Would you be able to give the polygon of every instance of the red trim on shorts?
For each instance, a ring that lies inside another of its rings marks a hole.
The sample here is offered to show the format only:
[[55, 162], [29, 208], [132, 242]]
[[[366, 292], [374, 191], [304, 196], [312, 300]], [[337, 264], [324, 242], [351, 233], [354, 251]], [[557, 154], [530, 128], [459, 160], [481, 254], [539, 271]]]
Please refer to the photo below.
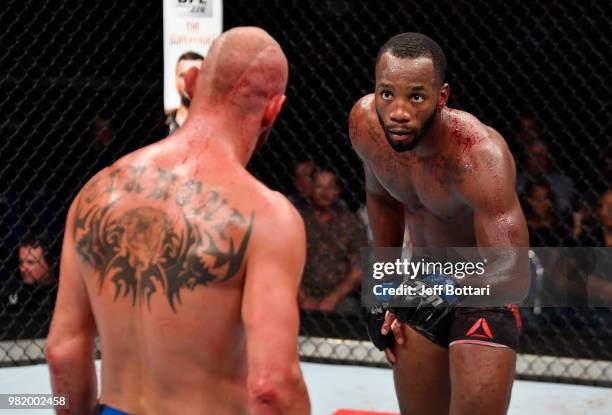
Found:
[[509, 304], [511, 305], [506, 305], [506, 308], [510, 310], [513, 314], [514, 318], [515, 318], [516, 326], [519, 331], [520, 332], [522, 328], [522, 319], [517, 305], [515, 304]]
[[449, 345], [449, 347], [455, 344], [474, 344], [487, 346], [501, 348], [510, 348], [509, 346], [502, 344], [497, 343], [478, 340], [464, 339], [460, 339], [462, 340], [458, 340], [452, 341]]

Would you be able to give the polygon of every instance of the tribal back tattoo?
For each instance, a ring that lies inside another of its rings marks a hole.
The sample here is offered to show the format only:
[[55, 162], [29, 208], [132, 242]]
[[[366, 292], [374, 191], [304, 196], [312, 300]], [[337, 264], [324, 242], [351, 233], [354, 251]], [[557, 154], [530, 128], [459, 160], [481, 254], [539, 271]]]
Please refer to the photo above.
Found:
[[[79, 256], [97, 271], [99, 291], [107, 280], [115, 286], [114, 301], [126, 297], [135, 305], [145, 302], [149, 307], [151, 296], [163, 294], [174, 312], [181, 301], [181, 292], [215, 282], [226, 281], [238, 275], [242, 266], [255, 218], [254, 213], [244, 214], [228, 204], [217, 189], [208, 188], [200, 181], [181, 178], [169, 171], [142, 166], [131, 166], [115, 169], [109, 174], [88, 183], [77, 200], [73, 236]], [[117, 213], [124, 197], [137, 195], [139, 206]], [[154, 186], [146, 186], [143, 178], [153, 173], [157, 179]], [[172, 205], [171, 214], [154, 201], [163, 201], [165, 206]]]

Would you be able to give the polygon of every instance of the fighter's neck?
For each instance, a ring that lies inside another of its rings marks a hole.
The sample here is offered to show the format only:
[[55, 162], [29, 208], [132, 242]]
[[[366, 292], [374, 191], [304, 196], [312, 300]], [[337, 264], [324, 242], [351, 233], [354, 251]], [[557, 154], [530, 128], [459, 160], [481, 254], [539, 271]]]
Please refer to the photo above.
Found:
[[419, 144], [413, 151], [417, 158], [422, 159], [426, 159], [434, 157], [442, 152], [447, 145], [449, 126], [449, 109], [444, 107], [437, 112], [430, 128], [426, 135]]
[[253, 128], [249, 128], [246, 122], [241, 123], [213, 113], [188, 117], [181, 129], [181, 136], [195, 143], [199, 146], [208, 148], [218, 154], [234, 160], [245, 167], [252, 155], [256, 144], [256, 133]]

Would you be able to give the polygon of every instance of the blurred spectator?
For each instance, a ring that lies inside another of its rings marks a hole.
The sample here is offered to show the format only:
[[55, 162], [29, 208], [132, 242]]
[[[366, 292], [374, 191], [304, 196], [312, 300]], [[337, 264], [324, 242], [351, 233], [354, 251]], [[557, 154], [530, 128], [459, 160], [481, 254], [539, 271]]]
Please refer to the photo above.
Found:
[[531, 247], [540, 247], [571, 246], [576, 245], [571, 239], [571, 222], [556, 209], [549, 183], [545, 181], [538, 181], [528, 186], [524, 204], [524, 210], [529, 230], [530, 244]]
[[599, 199], [595, 210], [597, 222], [593, 228], [588, 232], [584, 232], [583, 236], [580, 239], [580, 246], [601, 247], [612, 247], [612, 190], [608, 190], [603, 192]]
[[27, 235], [21, 242], [18, 249], [19, 261], [19, 275], [4, 282], [0, 288], [1, 297], [0, 314], [2, 318], [0, 322], [0, 338], [7, 339], [42, 337], [46, 336], [55, 301], [56, 289], [56, 280], [52, 264], [54, 263], [50, 255], [49, 246], [46, 240], [42, 237]]
[[89, 173], [92, 174], [110, 165], [121, 156], [120, 143], [117, 142], [110, 115], [106, 111], [102, 111], [101, 113], [95, 116], [91, 122], [89, 132], [89, 141], [82, 143], [85, 146], [81, 154], [81, 162], [85, 162]]
[[205, 57], [195, 52], [190, 51], [182, 54], [178, 59], [176, 67], [176, 74], [175, 78], [176, 86], [180, 99], [180, 103], [178, 107], [169, 113], [166, 119], [166, 124], [168, 127], [168, 134], [174, 133], [183, 123], [186, 120], [191, 102], [191, 100], [186, 92], [185, 81], [184, 77], [188, 70], [195, 66], [199, 70]]
[[326, 311], [359, 312], [359, 296], [355, 290], [359, 286], [362, 273], [359, 262], [360, 248], [367, 246], [366, 233], [362, 223], [356, 215], [338, 203], [338, 196], [341, 190], [336, 174], [328, 170], [320, 170], [314, 173], [312, 192], [312, 205], [304, 208], [302, 212], [306, 226], [308, 254], [300, 295], [300, 303], [303, 309], [316, 309]]
[[313, 184], [313, 176], [317, 167], [313, 161], [309, 160], [304, 160], [297, 163], [294, 168], [294, 178], [293, 176], [295, 191], [288, 195], [289, 200], [300, 210], [304, 208], [310, 204], [310, 200]]
[[537, 118], [531, 115], [524, 115], [519, 118], [519, 128], [516, 135], [517, 140], [521, 144], [526, 148], [531, 144], [537, 141], [541, 141], [543, 137], [543, 129]]
[[585, 235], [589, 234], [592, 230], [592, 218], [593, 216], [591, 206], [586, 202], [587, 198], [583, 195], [581, 195], [581, 199], [579, 200], [577, 205], [572, 215], [573, 217], [573, 228], [572, 233], [575, 239], [579, 241], [583, 239]]
[[[584, 228], [576, 243], [586, 249], [572, 248], [553, 252], [546, 266], [547, 276], [544, 290], [550, 298], [563, 299], [562, 305], [567, 305], [575, 307], [583, 307], [587, 305], [587, 297], [589, 305], [599, 307], [604, 306], [609, 308], [612, 304], [612, 251], [603, 248], [612, 247], [612, 190], [607, 190], [601, 194], [595, 208], [596, 216], [596, 221], [593, 226]], [[584, 310], [575, 310], [561, 309], [555, 313], [562, 315], [568, 321], [579, 319]], [[612, 316], [607, 309], [606, 317], [612, 323]], [[570, 246], [567, 240], [563, 245]]]
[[556, 208], [563, 212], [570, 212], [573, 207], [574, 188], [574, 184], [572, 180], [563, 174], [552, 169], [552, 162], [547, 145], [541, 141], [535, 141], [528, 145], [525, 157], [525, 170], [517, 173], [517, 191], [519, 195], [526, 195], [527, 186], [531, 183], [545, 181], [549, 183], [554, 199]]
[[535, 141], [544, 141], [543, 134], [543, 129], [537, 118], [530, 114], [524, 114], [520, 116], [518, 126], [514, 136], [514, 140], [510, 141], [509, 143], [513, 155], [517, 163], [518, 170], [523, 171], [526, 167], [523, 165], [525, 161], [528, 147]]
[[101, 115], [98, 115], [94, 118], [92, 130], [93, 136], [93, 143], [94, 149], [98, 152], [102, 152], [109, 147], [113, 140], [114, 135], [110, 119], [107, 118]]
[[23, 238], [20, 244], [18, 253], [19, 257], [19, 270], [22, 282], [29, 286], [34, 286], [38, 285], [45, 286], [49, 286], [55, 282], [54, 274], [48, 262], [48, 244], [42, 237], [27, 236]]
[[[608, 249], [594, 250], [591, 260], [593, 267], [589, 276], [588, 285], [590, 304], [597, 306], [612, 307], [612, 252]], [[596, 211], [598, 222], [593, 232], [581, 240], [581, 245], [584, 246], [607, 248], [612, 247], [612, 189], [604, 192], [601, 196], [596, 207]]]

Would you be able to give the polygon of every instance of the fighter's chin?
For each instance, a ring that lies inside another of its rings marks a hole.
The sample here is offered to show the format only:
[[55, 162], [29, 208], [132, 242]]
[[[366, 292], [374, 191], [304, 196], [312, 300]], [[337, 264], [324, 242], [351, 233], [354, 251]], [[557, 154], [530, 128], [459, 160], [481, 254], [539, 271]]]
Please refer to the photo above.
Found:
[[388, 142], [392, 149], [397, 152], [402, 152], [411, 151], [415, 149], [419, 142], [418, 136], [416, 134], [404, 135], [393, 134], [387, 132], [385, 135]]

